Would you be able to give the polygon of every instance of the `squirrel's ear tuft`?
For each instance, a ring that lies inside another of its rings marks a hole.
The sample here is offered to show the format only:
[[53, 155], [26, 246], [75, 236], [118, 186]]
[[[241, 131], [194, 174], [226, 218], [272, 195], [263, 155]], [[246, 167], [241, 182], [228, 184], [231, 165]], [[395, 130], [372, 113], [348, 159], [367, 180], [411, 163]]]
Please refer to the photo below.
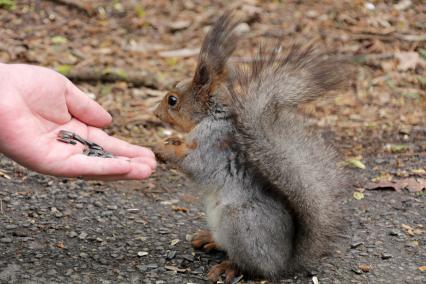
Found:
[[235, 49], [237, 44], [238, 38], [234, 31], [234, 30], [239, 21], [233, 21], [233, 11], [228, 11], [221, 16], [214, 24], [204, 39], [200, 52], [198, 66], [197, 66], [193, 80], [193, 86], [196, 91], [206, 87], [209, 89], [213, 83], [218, 83], [217, 80], [222, 81], [226, 72], [226, 65], [227, 61]]
[[196, 85], [201, 86], [207, 85], [209, 83], [210, 77], [209, 71], [207, 67], [203, 64], [200, 64], [198, 67], [194, 77], [194, 82], [196, 82]]

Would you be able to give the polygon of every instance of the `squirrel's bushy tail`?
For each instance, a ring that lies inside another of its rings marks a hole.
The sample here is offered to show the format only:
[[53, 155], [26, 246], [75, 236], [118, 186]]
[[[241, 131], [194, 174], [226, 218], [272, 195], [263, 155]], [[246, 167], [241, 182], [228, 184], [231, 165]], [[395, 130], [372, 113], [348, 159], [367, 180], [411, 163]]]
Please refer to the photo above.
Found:
[[284, 273], [290, 273], [305, 266], [310, 266], [317, 256], [323, 253], [331, 236], [337, 232], [339, 211], [335, 196], [338, 190], [345, 185], [345, 176], [336, 164], [335, 152], [323, 144], [319, 138], [305, 129], [295, 110], [299, 104], [311, 101], [323, 95], [328, 91], [337, 89], [344, 85], [346, 73], [339, 61], [316, 56], [312, 48], [301, 50], [293, 48], [287, 56], [281, 57], [277, 49], [267, 60], [257, 59], [249, 72], [240, 70], [230, 91], [234, 114], [236, 133], [236, 142], [246, 162], [256, 169], [260, 177], [272, 184], [272, 190], [277, 191], [292, 214], [296, 228], [293, 247], [293, 259]]

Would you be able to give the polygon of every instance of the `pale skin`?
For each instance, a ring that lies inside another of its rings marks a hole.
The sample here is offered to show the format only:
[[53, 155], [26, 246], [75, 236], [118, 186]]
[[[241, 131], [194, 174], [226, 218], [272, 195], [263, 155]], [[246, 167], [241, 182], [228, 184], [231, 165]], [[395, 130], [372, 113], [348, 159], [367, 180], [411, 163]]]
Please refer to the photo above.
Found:
[[[109, 180], [144, 179], [151, 175], [156, 167], [155, 156], [150, 149], [134, 145], [108, 135], [102, 129], [110, 124], [112, 119], [108, 112], [74, 85], [71, 81], [55, 71], [46, 68], [22, 64], [0, 64], [0, 152], [24, 166], [30, 169], [44, 174], [67, 177], [83, 177], [89, 179]], [[62, 143], [56, 140], [57, 133], [62, 129], [74, 132], [82, 137], [98, 144], [118, 158], [107, 158], [91, 157], [81, 154], [84, 148], [81, 144], [73, 145]]]

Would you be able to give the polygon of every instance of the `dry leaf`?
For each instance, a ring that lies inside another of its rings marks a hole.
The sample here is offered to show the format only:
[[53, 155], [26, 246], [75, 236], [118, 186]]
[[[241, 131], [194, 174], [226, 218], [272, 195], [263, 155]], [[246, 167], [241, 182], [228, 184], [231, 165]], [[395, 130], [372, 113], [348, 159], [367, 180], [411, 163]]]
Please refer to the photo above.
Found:
[[364, 194], [361, 192], [357, 191], [353, 193], [353, 195], [354, 199], [359, 200], [365, 199], [364, 198]]
[[147, 256], [149, 253], [148, 252], [140, 251], [136, 254], [140, 257]]
[[183, 269], [173, 266], [166, 266], [168, 265], [164, 266], [165, 268], [165, 269], [178, 272], [184, 273], [188, 270], [187, 269]]
[[423, 272], [425, 272], [426, 270], [426, 265], [418, 267], [419, 270]]
[[361, 264], [359, 265], [359, 269], [360, 269], [364, 272], [369, 272], [371, 268], [370, 267], [368, 264]]
[[387, 144], [384, 146], [384, 150], [387, 152], [396, 153], [401, 153], [405, 152], [409, 150], [409, 146], [404, 144]]
[[401, 226], [409, 236], [413, 236], [415, 235], [413, 229], [413, 228], [408, 225], [404, 224], [401, 225]]
[[393, 177], [391, 174], [384, 172], [383, 172], [378, 176], [374, 177], [372, 180], [372, 182], [376, 183], [383, 182], [388, 182], [392, 181]]
[[173, 211], [178, 212], [186, 213], [188, 212], [188, 208], [176, 206], [173, 206], [172, 209]]
[[408, 178], [391, 181], [384, 181], [376, 183], [372, 182], [372, 183], [367, 184], [366, 188], [371, 190], [374, 189], [392, 189], [398, 192], [403, 191], [401, 190], [406, 189], [410, 192], [419, 192], [425, 189], [426, 189], [426, 179], [422, 178], [418, 178], [410, 177], [412, 178]]
[[12, 178], [9, 176], [9, 175], [2, 171], [0, 171], [0, 176], [5, 178], [9, 180]]
[[189, 48], [184, 48], [184, 49], [165, 51], [159, 52], [159, 56], [167, 58], [172, 57], [189, 57], [194, 56], [199, 54], [200, 49], [199, 48], [187, 49]]
[[180, 240], [178, 239], [173, 239], [170, 244], [171, 246], [175, 246], [176, 244], [180, 242]]
[[426, 171], [424, 169], [420, 168], [418, 169], [414, 169], [410, 171], [414, 174], [421, 175], [426, 175]]
[[417, 52], [399, 52], [395, 54], [395, 57], [399, 60], [398, 69], [402, 71], [406, 71], [410, 69], [415, 69], [417, 65], [421, 62], [421, 58]]
[[361, 162], [359, 158], [351, 158], [347, 160], [347, 163], [351, 166], [355, 168], [364, 169], [366, 169], [366, 166]]

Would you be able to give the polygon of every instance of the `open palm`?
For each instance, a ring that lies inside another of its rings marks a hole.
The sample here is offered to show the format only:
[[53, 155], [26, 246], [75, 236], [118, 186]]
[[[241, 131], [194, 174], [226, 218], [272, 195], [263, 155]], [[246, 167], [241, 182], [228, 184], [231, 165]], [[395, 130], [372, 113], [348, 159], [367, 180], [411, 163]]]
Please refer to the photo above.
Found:
[[[61, 75], [49, 69], [27, 65], [12, 65], [0, 64], [0, 151], [24, 166], [45, 174], [70, 177], [83, 176], [87, 178], [106, 179], [142, 179], [148, 177], [155, 169], [156, 165], [154, 154], [147, 148], [136, 146], [110, 136], [100, 129], [108, 125], [111, 121], [111, 116], [99, 105], [82, 92], [67, 79]], [[57, 135], [60, 130], [66, 130], [74, 132], [84, 138], [99, 144], [119, 158], [108, 159], [88, 156], [82, 154], [84, 148], [81, 144], [74, 145], [61, 143], [56, 140]]]

